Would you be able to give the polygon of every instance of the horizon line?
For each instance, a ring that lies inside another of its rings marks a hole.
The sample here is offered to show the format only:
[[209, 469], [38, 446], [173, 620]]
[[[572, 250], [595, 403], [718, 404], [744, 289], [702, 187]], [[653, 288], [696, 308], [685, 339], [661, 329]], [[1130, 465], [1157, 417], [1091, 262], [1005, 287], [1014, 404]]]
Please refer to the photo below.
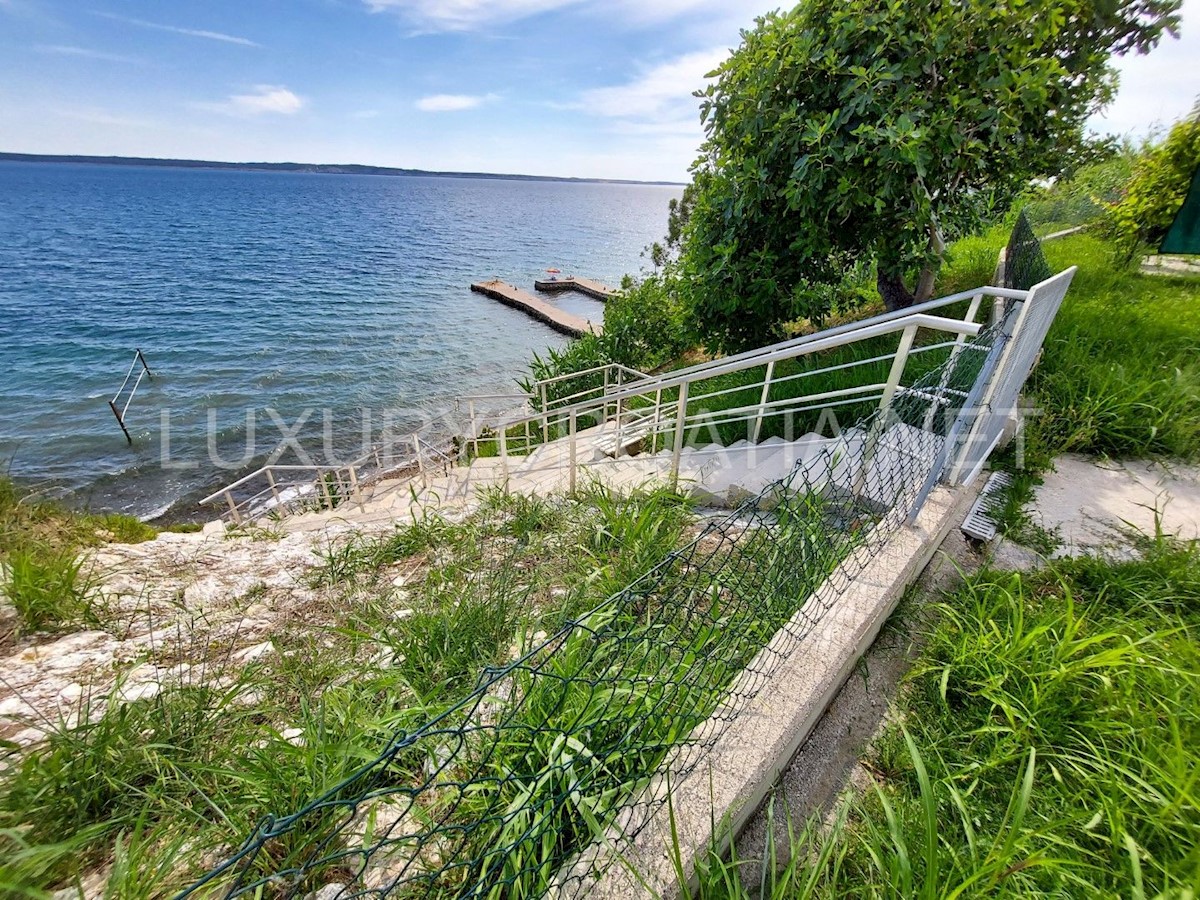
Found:
[[6, 151], [0, 151], [0, 161], [16, 162], [71, 163], [105, 165], [142, 165], [167, 168], [192, 168], [233, 169], [247, 171], [287, 171], [312, 174], [326, 174], [445, 177], [508, 180], [548, 181], [556, 182], [685, 187], [687, 182], [660, 180], [650, 180], [468, 171], [450, 171], [350, 163], [254, 162], [112, 155], [30, 153]]

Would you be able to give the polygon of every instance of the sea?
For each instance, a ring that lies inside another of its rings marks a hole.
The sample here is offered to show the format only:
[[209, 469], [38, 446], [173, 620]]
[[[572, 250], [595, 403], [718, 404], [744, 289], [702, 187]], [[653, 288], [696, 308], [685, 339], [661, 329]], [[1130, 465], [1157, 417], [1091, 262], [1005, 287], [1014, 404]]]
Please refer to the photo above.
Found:
[[[669, 201], [680, 189], [662, 186], [443, 177], [350, 175], [0, 161], [0, 466], [28, 489], [95, 509], [169, 519], [202, 515], [195, 502], [271, 458], [342, 463], [385, 437], [418, 428], [435, 440], [447, 438], [465, 419], [465, 395], [496, 395], [480, 408], [508, 406], [532, 355], [563, 347], [567, 339], [526, 315], [468, 290], [472, 282], [497, 277], [527, 290], [551, 268], [613, 284], [648, 265], [641, 252], [666, 230]], [[128, 441], [108, 404], [133, 366], [119, 408], [142, 367], [134, 355], [140, 349], [149, 368], [127, 408]], [[560, 295], [550, 301], [597, 321], [603, 305], [577, 295]]]

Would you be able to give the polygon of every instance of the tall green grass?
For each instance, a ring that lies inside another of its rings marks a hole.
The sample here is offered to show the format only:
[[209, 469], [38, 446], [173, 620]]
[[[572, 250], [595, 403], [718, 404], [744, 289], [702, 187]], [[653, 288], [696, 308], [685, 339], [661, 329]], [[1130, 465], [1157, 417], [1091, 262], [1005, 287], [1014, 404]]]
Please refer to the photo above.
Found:
[[[1200, 550], [1159, 538], [1147, 544], [1145, 559], [1122, 564], [1089, 559], [1063, 562], [1057, 569], [1033, 577], [984, 572], [941, 606], [927, 646], [901, 697], [898, 721], [878, 742], [868, 764], [875, 786], [843, 807], [830, 828], [816, 823], [775, 837], [775, 858], [793, 861], [764, 877], [765, 897], [1193, 897], [1200, 879]], [[746, 897], [758, 894], [736, 877], [742, 860], [713, 858], [702, 868], [702, 897]]]
[[7, 477], [0, 477], [0, 597], [12, 605], [16, 614], [15, 624], [0, 623], [0, 645], [8, 638], [39, 631], [60, 630], [99, 623], [99, 595], [93, 579], [87, 574], [80, 554], [84, 549], [112, 542], [135, 543], [154, 538], [159, 531], [133, 517], [121, 514], [93, 514], [70, 509], [60, 504], [29, 496]]
[[1055, 270], [1077, 264], [1080, 268], [1046, 343], [1041, 361], [1033, 374], [1027, 391], [1043, 413], [1033, 425], [1034, 447], [1047, 457], [1066, 451], [1124, 456], [1161, 455], [1192, 459], [1200, 455], [1200, 278], [1146, 275], [1115, 262], [1111, 246], [1085, 233], [1046, 244], [1045, 251]]
[[[477, 514], [460, 523], [428, 515], [373, 539], [356, 538], [329, 546], [307, 576], [329, 601], [323, 617], [272, 635], [275, 652], [245, 667], [202, 646], [190, 649], [202, 658], [180, 684], [167, 681], [156, 695], [126, 703], [118, 688], [104, 697], [85, 694], [71, 719], [42, 723], [48, 730], [45, 741], [29, 750], [0, 746], [0, 896], [39, 897], [111, 864], [108, 897], [170, 897], [243, 842], [267, 811], [297, 810], [372, 760], [402, 731], [412, 729], [460, 701], [487, 667], [506, 663], [542, 630], [552, 629], [609, 596], [613, 584], [654, 565], [679, 546], [691, 517], [686, 500], [665, 488], [620, 495], [590, 486], [568, 499], [550, 500], [492, 491]], [[333, 839], [341, 812], [332, 805], [307, 818], [304, 830], [272, 840], [254, 864], [263, 875], [297, 863], [325, 838]], [[420, 777], [426, 751], [401, 757], [365, 787], [375, 791]], [[326, 868], [320, 877], [335, 880], [340, 873]]]

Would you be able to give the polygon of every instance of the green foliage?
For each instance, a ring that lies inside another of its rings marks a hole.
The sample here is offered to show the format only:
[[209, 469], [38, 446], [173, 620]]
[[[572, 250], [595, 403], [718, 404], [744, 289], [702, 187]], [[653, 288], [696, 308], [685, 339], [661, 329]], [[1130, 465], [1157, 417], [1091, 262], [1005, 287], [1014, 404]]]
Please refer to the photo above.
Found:
[[[625, 276], [620, 293], [609, 298], [605, 303], [604, 328], [602, 335], [588, 333], [571, 342], [561, 350], [549, 349], [544, 357], [535, 353], [529, 367], [529, 376], [517, 381], [522, 390], [530, 393], [536, 381], [582, 371], [611, 363], [618, 363], [642, 371], [651, 370], [671, 362], [693, 345], [694, 338], [688, 326], [686, 306], [682, 296], [682, 286], [673, 266], [668, 265], [664, 270], [638, 278]], [[604, 383], [603, 374], [562, 381], [550, 386], [547, 399], [551, 402], [584, 390], [601, 388]]]
[[82, 571], [79, 559], [71, 552], [41, 547], [21, 549], [10, 553], [5, 563], [0, 592], [15, 606], [22, 633], [76, 626], [96, 621], [93, 606], [97, 599], [95, 587]]
[[850, 264], [867, 257], [877, 263], [880, 290], [890, 308], [913, 302], [905, 279], [920, 269], [917, 297], [927, 297], [947, 238], [972, 231], [991, 197], [1002, 205], [1035, 176], [1054, 174], [1070, 166], [1083, 148], [1082, 123], [1113, 88], [1107, 61], [1110, 51], [1150, 49], [1178, 21], [1176, 0], [1112, 3], [1069, 0], [1049, 15], [1037, 4], [996, 4], [982, 0], [930, 6], [894, 0], [808, 0], [792, 11], [761, 17], [705, 92], [702, 110], [708, 137], [695, 168], [696, 194], [680, 263], [692, 289], [695, 319], [709, 348], [734, 351], [767, 342], [796, 314], [796, 288], [812, 281], [837, 282]]
[[612, 361], [637, 369], [650, 370], [670, 362], [693, 345], [693, 339], [687, 327], [685, 306], [681, 296], [681, 284], [672, 269], [637, 279], [627, 276], [622, 283], [622, 293], [606, 302], [603, 335], [600, 340]]
[[1069, 177], [1064, 177], [1047, 186], [1034, 189], [1028, 193], [1022, 207], [1039, 234], [1043, 234], [1100, 221], [1107, 215], [1109, 207], [1121, 199], [1133, 172], [1137, 154], [1133, 147], [1123, 146], [1107, 158], [1082, 167]]
[[1110, 207], [1104, 227], [1108, 235], [1117, 241], [1128, 259], [1148, 244], [1154, 248], [1162, 240], [1186, 198], [1194, 174], [1200, 167], [1200, 117], [1191, 117], [1176, 124], [1162, 143], [1143, 152], [1135, 162], [1123, 198]]

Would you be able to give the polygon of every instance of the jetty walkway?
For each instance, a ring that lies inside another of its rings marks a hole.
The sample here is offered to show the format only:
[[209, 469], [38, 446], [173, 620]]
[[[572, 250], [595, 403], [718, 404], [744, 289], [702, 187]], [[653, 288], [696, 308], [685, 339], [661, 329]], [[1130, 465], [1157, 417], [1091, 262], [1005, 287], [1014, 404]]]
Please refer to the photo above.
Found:
[[472, 284], [469, 288], [474, 292], [479, 293], [522, 311], [561, 332], [573, 337], [577, 337], [589, 332], [601, 333], [603, 327], [584, 318], [569, 313], [531, 294], [500, 280], [496, 279]]
[[578, 276], [566, 276], [559, 278], [534, 281], [534, 287], [538, 292], [554, 293], [566, 291], [576, 291], [603, 302], [620, 292], [594, 280]]

